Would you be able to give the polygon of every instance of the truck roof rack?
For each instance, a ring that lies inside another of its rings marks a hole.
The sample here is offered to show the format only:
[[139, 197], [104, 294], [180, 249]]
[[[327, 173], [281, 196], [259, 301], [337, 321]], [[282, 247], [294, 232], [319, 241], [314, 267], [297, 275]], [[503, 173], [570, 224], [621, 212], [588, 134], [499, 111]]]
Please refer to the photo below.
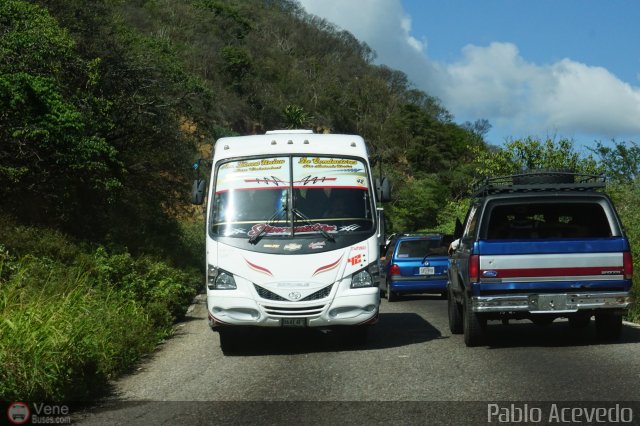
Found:
[[586, 174], [563, 171], [529, 171], [518, 174], [508, 175], [492, 177], [488, 177], [478, 182], [474, 186], [473, 197], [479, 197], [493, 194], [504, 193], [538, 192], [551, 191], [588, 191], [606, 187], [605, 175]]

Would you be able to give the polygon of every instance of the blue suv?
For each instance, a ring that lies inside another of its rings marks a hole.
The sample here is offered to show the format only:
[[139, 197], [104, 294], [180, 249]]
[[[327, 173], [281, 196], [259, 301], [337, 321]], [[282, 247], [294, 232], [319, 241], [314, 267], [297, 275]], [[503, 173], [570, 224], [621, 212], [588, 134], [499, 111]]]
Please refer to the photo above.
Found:
[[418, 293], [436, 293], [442, 295], [446, 295], [448, 267], [449, 263], [447, 250], [452, 238], [442, 235], [401, 235], [392, 239], [388, 246], [382, 262], [382, 281], [381, 294], [385, 295], [389, 302], [397, 301], [399, 294]]
[[475, 190], [464, 224], [458, 222], [456, 229], [457, 245], [451, 256], [449, 272], [448, 303], [449, 329], [454, 334], [463, 334], [466, 346], [484, 345], [489, 330], [488, 321], [528, 320], [545, 327], [557, 318], [566, 318], [570, 327], [577, 329], [587, 328], [595, 316], [596, 335], [605, 341], [620, 338], [624, 317], [632, 303], [633, 263], [629, 241], [611, 200], [603, 191], [606, 182], [603, 176], [580, 174], [563, 171], [533, 170], [519, 174], [486, 178]]

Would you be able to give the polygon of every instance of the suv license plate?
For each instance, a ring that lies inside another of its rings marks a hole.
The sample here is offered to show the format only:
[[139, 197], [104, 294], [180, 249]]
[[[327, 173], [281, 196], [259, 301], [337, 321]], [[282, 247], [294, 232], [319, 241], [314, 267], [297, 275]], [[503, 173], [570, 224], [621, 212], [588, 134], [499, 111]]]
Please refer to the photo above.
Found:
[[307, 319], [305, 318], [283, 318], [281, 321], [281, 326], [284, 327], [306, 327], [307, 325]]
[[422, 275], [434, 275], [435, 273], [435, 268], [433, 267], [420, 267], [419, 270], [419, 274]]

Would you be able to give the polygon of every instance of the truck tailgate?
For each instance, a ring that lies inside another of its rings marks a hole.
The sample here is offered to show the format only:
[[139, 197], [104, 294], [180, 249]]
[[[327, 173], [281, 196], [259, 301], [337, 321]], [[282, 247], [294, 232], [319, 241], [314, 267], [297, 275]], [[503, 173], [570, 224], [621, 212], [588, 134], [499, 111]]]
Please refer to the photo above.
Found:
[[481, 240], [475, 243], [474, 254], [478, 254], [479, 272], [478, 282], [474, 287], [473, 294], [494, 294], [498, 292], [531, 292], [606, 291], [628, 291], [631, 286], [631, 278], [625, 276], [625, 259], [628, 255], [629, 247], [626, 239], [619, 237], [612, 238], [584, 239], [530, 240], [525, 241], [509, 240], [491, 241]]

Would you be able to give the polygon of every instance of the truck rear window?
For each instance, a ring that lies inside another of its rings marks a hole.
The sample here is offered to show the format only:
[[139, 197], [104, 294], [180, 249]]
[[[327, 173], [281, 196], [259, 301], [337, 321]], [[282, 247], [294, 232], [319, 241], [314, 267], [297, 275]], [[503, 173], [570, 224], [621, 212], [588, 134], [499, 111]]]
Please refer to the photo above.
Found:
[[401, 241], [398, 248], [396, 258], [422, 258], [427, 255], [434, 256], [447, 256], [447, 248], [442, 239], [421, 239], [419, 240], [411, 240]]
[[491, 209], [486, 234], [488, 240], [505, 239], [551, 239], [574, 238], [604, 238], [612, 236], [612, 231], [606, 212], [601, 204], [596, 202], [564, 202], [554, 200], [554, 202], [536, 203], [498, 204]]

